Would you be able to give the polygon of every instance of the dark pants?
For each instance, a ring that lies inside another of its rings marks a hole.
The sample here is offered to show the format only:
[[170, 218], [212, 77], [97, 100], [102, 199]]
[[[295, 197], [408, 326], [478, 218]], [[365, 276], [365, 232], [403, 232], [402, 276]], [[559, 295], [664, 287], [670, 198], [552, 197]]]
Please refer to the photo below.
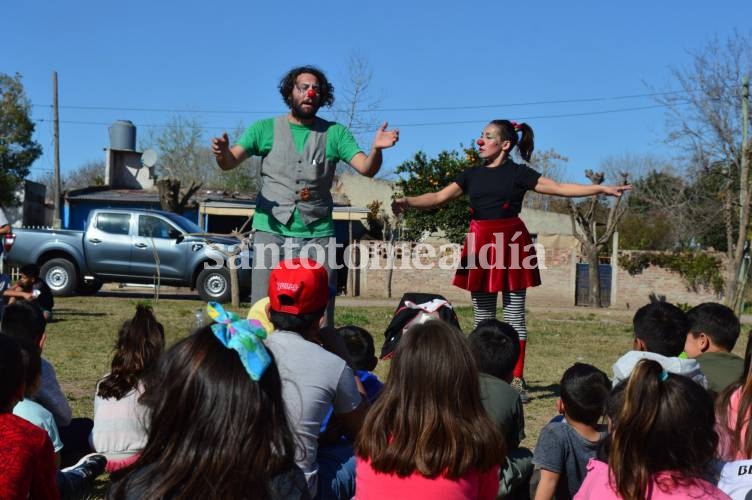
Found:
[[68, 426], [58, 428], [60, 438], [63, 444], [63, 448], [61, 451], [61, 467], [66, 467], [75, 464], [81, 457], [94, 451], [89, 444], [89, 439], [93, 426], [93, 420], [86, 418], [73, 418]]

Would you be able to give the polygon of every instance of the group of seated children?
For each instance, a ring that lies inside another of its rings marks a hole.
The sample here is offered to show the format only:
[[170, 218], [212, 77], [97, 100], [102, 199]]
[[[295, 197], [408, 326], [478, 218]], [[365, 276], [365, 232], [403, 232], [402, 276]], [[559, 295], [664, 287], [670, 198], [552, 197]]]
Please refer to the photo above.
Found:
[[[606, 374], [592, 366], [577, 363], [564, 372], [557, 408], [564, 417], [555, 419], [542, 430], [534, 454], [535, 469], [531, 483], [530, 497], [537, 499], [591, 499], [730, 498], [745, 498], [752, 489], [752, 482], [743, 475], [744, 463], [723, 463], [752, 458], [752, 436], [747, 438], [746, 427], [752, 412], [752, 380], [748, 380], [752, 345], [748, 344], [745, 360], [731, 353], [740, 334], [740, 321], [728, 307], [714, 303], [704, 303], [685, 312], [670, 303], [654, 302], [639, 309], [634, 316], [634, 349], [621, 356], [613, 366], [613, 383], [611, 388]], [[606, 426], [600, 424], [604, 415]]]
[[40, 355], [46, 340], [46, 323], [42, 309], [35, 301], [18, 300], [4, 308], [0, 330], [0, 351], [2, 355], [0, 365], [0, 441], [0, 461], [3, 465], [3, 472], [0, 476], [0, 490], [2, 498], [56, 498], [60, 495], [73, 495], [89, 488], [97, 476], [104, 472], [106, 460], [102, 455], [92, 453], [87, 440], [92, 427], [91, 419], [72, 418], [72, 411], [58, 383], [54, 368]]
[[[597, 367], [577, 362], [563, 373], [556, 409], [560, 414], [542, 429], [533, 452], [519, 445], [525, 437], [525, 420], [521, 396], [509, 385], [520, 348], [516, 329], [498, 320], [484, 320], [467, 336], [450, 324], [435, 319], [412, 325], [394, 350], [388, 377], [383, 383], [372, 372], [377, 363], [372, 336], [362, 327], [321, 328], [329, 297], [327, 271], [309, 259], [286, 260], [270, 273], [268, 298], [243, 319], [212, 302], [206, 308], [213, 321], [165, 350], [164, 330], [148, 307], [138, 305], [135, 316], [121, 327], [110, 372], [97, 384], [91, 445], [107, 463], [111, 484], [108, 498], [413, 499], [560, 499], [725, 498], [746, 491], [740, 469], [722, 465], [728, 461], [752, 461], [752, 438], [746, 431], [752, 411], [751, 345], [744, 360], [731, 353], [741, 328], [732, 310], [718, 304], [702, 304], [686, 313], [666, 302], [649, 303], [634, 315], [634, 349], [615, 361], [612, 380]], [[73, 482], [56, 468], [54, 418], [46, 416], [31, 425], [10, 413], [26, 393], [40, 402], [36, 364], [45, 338], [36, 332], [31, 350], [3, 335], [0, 381], [0, 441], [25, 443], [2, 482], [38, 499]], [[30, 403], [31, 413], [45, 414]]]

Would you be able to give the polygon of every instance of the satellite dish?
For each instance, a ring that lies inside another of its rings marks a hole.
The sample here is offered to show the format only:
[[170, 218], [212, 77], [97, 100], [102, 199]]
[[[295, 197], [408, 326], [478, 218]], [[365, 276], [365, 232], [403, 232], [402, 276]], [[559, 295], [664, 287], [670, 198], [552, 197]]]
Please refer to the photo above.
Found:
[[156, 152], [152, 149], [148, 149], [143, 151], [141, 155], [141, 163], [146, 167], [150, 168], [155, 166], [157, 161], [158, 156]]

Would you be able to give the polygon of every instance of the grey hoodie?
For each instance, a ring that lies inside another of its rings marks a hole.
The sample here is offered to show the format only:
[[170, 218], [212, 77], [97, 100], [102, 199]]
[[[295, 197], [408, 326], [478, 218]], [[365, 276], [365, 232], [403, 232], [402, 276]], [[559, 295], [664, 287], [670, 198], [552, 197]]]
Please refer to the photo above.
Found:
[[676, 357], [667, 357], [656, 353], [644, 351], [629, 351], [615, 362], [612, 368], [613, 372], [613, 380], [612, 382], [614, 387], [623, 380], [627, 379], [638, 362], [643, 359], [649, 359], [658, 362], [667, 372], [686, 376], [698, 383], [704, 388], [708, 389], [708, 382], [705, 376], [701, 371], [699, 363], [696, 359], [687, 359]]

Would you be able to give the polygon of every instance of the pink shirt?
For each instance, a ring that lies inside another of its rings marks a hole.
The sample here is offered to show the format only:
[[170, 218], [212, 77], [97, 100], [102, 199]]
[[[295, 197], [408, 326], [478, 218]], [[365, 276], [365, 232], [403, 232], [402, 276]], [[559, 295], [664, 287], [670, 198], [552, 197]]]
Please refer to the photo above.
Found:
[[376, 472], [371, 466], [369, 461], [356, 457], [356, 500], [382, 500], [386, 498], [398, 500], [402, 499], [407, 500], [437, 499], [446, 500], [495, 500], [499, 487], [499, 466], [493, 467], [490, 471], [483, 473], [474, 470], [455, 480], [444, 477], [428, 478], [416, 472], [409, 476], [402, 478], [396, 474]]
[[[717, 450], [717, 455], [721, 460], [728, 461], [742, 460], [752, 458], [744, 455], [743, 451], [733, 454], [731, 450], [731, 437], [725, 429], [726, 427], [717, 422], [716, 428], [719, 438]], [[733, 392], [729, 400], [728, 419], [728, 427], [734, 429], [737, 424], [737, 416], [741, 400], [742, 389], [741, 387]], [[746, 435], [749, 420], [747, 417], [742, 425], [742, 436]]]
[[[730, 500], [729, 496], [710, 483], [696, 477], [688, 484], [674, 484], [668, 472], [659, 472], [653, 478], [651, 500], [678, 499], [692, 500], [707, 499]], [[609, 473], [608, 464], [591, 458], [587, 465], [587, 474], [579, 490], [574, 496], [574, 500], [608, 500], [621, 498], [609, 483]]]

